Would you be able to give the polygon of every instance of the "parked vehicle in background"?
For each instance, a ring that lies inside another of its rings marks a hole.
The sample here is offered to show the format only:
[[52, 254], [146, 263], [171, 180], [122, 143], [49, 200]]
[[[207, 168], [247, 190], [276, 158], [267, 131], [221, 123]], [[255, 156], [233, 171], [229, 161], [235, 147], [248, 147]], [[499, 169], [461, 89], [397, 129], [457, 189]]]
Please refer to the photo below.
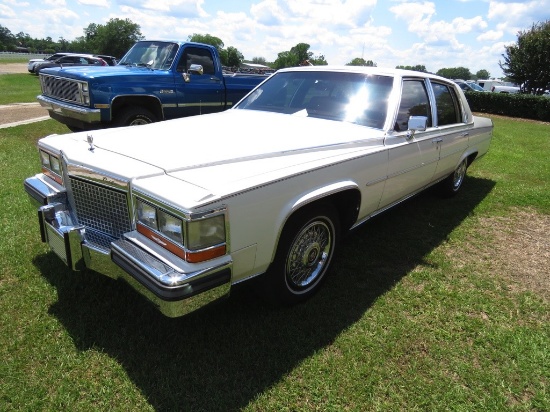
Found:
[[53, 68], [57, 67], [64, 68], [78, 66], [85, 66], [89, 67], [94, 66], [108, 66], [107, 62], [103, 59], [98, 57], [94, 57], [90, 55], [71, 54], [72, 55], [63, 56], [53, 61], [42, 62], [37, 64], [34, 69], [35, 74], [39, 74], [41, 70], [48, 68]]
[[[38, 212], [41, 238], [72, 270], [90, 269], [115, 279], [123, 279], [170, 317], [179, 316], [214, 302], [227, 295], [232, 287], [261, 275], [266, 294], [286, 304], [304, 301], [317, 292], [334, 259], [341, 236], [391, 207], [435, 184], [445, 197], [454, 195], [462, 188], [469, 165], [488, 151], [493, 129], [491, 119], [473, 116], [463, 92], [453, 81], [425, 73], [382, 68], [311, 66], [279, 70], [245, 97], [231, 111], [132, 127], [47, 136], [37, 143], [43, 172], [27, 179], [24, 186]], [[146, 73], [153, 68], [117, 67], [119, 73]], [[404, 247], [397, 232], [392, 246], [397, 252]]]
[[95, 57], [97, 57], [103, 59], [109, 66], [113, 66], [117, 64], [119, 64], [118, 63], [117, 59], [113, 56], [103, 55], [97, 54], [92, 55]]
[[28, 63], [28, 70], [30, 73], [34, 73], [35, 67], [36, 65], [44, 62], [57, 60], [59, 58], [72, 53], [56, 53], [42, 59], [30, 59]]
[[456, 80], [454, 80], [457, 85], [464, 91], [468, 91], [485, 92], [486, 90], [484, 89], [476, 83], [472, 81]]
[[520, 88], [512, 83], [508, 82], [505, 82], [497, 80], [478, 80], [477, 83], [487, 91], [503, 93], [519, 93]]
[[[41, 105], [47, 109], [51, 117], [66, 125], [73, 131], [119, 126], [140, 125], [180, 117], [218, 112], [231, 107], [268, 76], [244, 74], [224, 74], [217, 49], [210, 45], [186, 42], [152, 41], [139, 41], [131, 48], [116, 66], [93, 70], [76, 68], [50, 69], [41, 70], [40, 77], [42, 92], [37, 98]], [[69, 94], [68, 90], [75, 91]]]

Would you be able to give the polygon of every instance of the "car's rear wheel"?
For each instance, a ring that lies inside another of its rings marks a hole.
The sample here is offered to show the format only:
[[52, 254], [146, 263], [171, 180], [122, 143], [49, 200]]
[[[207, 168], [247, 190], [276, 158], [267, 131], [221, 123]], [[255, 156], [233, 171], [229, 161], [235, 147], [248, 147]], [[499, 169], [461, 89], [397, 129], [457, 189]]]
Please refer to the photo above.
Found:
[[274, 261], [270, 268], [267, 279], [269, 296], [279, 302], [292, 304], [306, 300], [318, 290], [331, 264], [339, 239], [339, 223], [338, 216], [334, 208], [329, 205], [322, 205], [299, 212], [290, 218], [283, 230], [279, 243]]
[[157, 121], [157, 118], [148, 110], [143, 108], [137, 107], [131, 107], [125, 109], [118, 114], [115, 119], [115, 126], [137, 126], [152, 123]]
[[451, 197], [457, 194], [462, 186], [465, 178], [468, 165], [468, 159], [464, 158], [457, 167], [454, 172], [450, 174], [447, 178], [440, 183], [440, 191], [442, 195], [447, 197]]

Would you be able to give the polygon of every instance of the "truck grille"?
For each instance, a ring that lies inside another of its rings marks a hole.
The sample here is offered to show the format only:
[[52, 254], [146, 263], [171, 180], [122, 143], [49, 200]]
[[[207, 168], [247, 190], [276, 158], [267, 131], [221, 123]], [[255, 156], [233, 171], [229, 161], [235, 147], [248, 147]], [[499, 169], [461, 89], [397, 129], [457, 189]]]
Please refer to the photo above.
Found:
[[70, 177], [70, 181], [74, 203], [76, 216], [79, 224], [86, 226], [86, 240], [103, 248], [109, 248], [110, 242], [121, 237], [125, 233], [131, 231], [131, 226], [126, 193], [115, 189], [88, 182], [74, 177]]
[[85, 82], [40, 73], [40, 78], [42, 93], [45, 96], [81, 105], [86, 105], [84, 96], [87, 95], [87, 83]]

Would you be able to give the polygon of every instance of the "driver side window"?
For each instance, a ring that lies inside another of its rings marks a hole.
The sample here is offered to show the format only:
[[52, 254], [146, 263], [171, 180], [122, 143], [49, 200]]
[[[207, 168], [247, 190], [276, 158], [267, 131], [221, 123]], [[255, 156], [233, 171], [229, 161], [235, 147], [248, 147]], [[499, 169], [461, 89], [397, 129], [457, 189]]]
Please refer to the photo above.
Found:
[[184, 52], [178, 63], [177, 71], [181, 73], [187, 72], [192, 64], [200, 64], [203, 68], [204, 74], [213, 75], [215, 74], [215, 70], [214, 61], [211, 53], [209, 50], [195, 47], [187, 47]]
[[406, 131], [408, 128], [408, 121], [411, 116], [425, 116], [428, 118], [427, 127], [431, 127], [432, 123], [431, 108], [425, 84], [423, 80], [404, 80], [403, 83], [402, 94], [398, 114], [394, 128], [395, 131]]

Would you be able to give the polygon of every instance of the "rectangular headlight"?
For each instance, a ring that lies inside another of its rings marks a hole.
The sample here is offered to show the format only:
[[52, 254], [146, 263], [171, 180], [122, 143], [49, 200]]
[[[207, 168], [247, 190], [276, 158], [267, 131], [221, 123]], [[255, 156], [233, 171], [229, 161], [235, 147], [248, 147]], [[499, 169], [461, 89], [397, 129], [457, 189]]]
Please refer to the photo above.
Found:
[[219, 215], [212, 217], [189, 222], [187, 224], [187, 248], [190, 250], [198, 250], [208, 248], [226, 242], [225, 223], [224, 215]]
[[46, 168], [51, 169], [50, 158], [50, 154], [42, 150], [40, 150], [40, 155], [41, 165]]
[[61, 164], [59, 158], [58, 158], [54, 156], [50, 156], [50, 158], [51, 170], [58, 175], [61, 175]]
[[137, 199], [136, 203], [136, 207], [137, 221], [142, 224], [154, 230], [158, 230], [157, 209], [149, 204]]
[[165, 236], [180, 245], [183, 245], [183, 237], [182, 220], [175, 217], [161, 210], [158, 210], [158, 217], [159, 231]]

